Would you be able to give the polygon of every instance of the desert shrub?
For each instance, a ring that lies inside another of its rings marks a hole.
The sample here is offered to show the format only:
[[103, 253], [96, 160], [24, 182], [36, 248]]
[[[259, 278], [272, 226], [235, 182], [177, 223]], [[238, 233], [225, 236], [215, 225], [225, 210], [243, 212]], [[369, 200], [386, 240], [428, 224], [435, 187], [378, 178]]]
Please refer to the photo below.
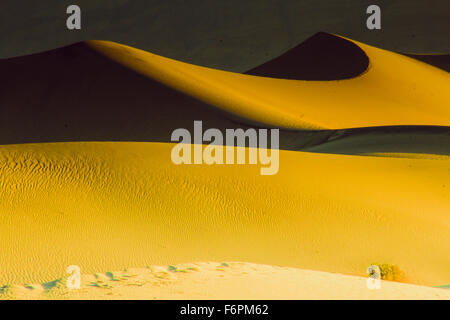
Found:
[[0, 295], [7, 295], [11, 287], [10, 285], [2, 285], [4, 286], [0, 286]]
[[61, 277], [60, 279], [56, 279], [56, 280], [44, 283], [42, 283], [43, 288], [48, 292], [55, 288], [61, 288], [62, 281]]
[[373, 263], [373, 265], [377, 265], [380, 269], [381, 274], [381, 278], [382, 280], [395, 281], [404, 281], [405, 279], [405, 274], [398, 266], [391, 264], [385, 263], [381, 264], [377, 263]]

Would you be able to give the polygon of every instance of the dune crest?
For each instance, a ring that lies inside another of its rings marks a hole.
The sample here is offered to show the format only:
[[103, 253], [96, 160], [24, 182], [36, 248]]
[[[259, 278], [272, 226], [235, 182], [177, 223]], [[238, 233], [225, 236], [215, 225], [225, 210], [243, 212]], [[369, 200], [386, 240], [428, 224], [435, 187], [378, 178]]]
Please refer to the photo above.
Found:
[[299, 80], [340, 80], [353, 78], [359, 76], [366, 71], [369, 66], [369, 59], [365, 52], [356, 44], [343, 38], [339, 37], [323, 32], [319, 32], [280, 56], [246, 72], [246, 74], [266, 77]]
[[[0, 119], [0, 143], [12, 143], [87, 140], [166, 141], [168, 132], [177, 127], [185, 127], [194, 120], [211, 120], [211, 127], [224, 126], [223, 118], [250, 124], [304, 130], [357, 128], [372, 126], [423, 125], [450, 126], [450, 92], [449, 88], [450, 77], [448, 73], [401, 55], [372, 47], [350, 40], [328, 35], [327, 39], [336, 39], [358, 46], [369, 57], [370, 65], [366, 72], [354, 78], [337, 81], [309, 81], [277, 79], [239, 74], [196, 66], [162, 57], [123, 45], [106, 41], [93, 41], [34, 55], [0, 61], [0, 68], [3, 85], [0, 90], [0, 103], [7, 116]], [[123, 133], [122, 137], [117, 136], [118, 129]], [[102, 121], [102, 128], [96, 127]]]
[[301, 129], [333, 129], [372, 126], [405, 125], [437, 125], [446, 126], [450, 124], [450, 92], [448, 88], [450, 81], [450, 74], [401, 55], [372, 47], [353, 41], [366, 52], [370, 60], [369, 70], [356, 78], [339, 81], [308, 81], [277, 79], [237, 74], [195, 66], [161, 57], [139, 50], [109, 42], [91, 41], [90, 45], [109, 57], [153, 79], [157, 79], [165, 84], [203, 101], [246, 119], [277, 126]]

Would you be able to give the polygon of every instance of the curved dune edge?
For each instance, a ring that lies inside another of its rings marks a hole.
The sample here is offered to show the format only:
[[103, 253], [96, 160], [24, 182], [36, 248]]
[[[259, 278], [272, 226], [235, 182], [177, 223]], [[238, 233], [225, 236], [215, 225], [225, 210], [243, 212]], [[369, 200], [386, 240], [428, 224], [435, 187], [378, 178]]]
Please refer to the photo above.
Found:
[[438, 160], [450, 160], [450, 156], [448, 155], [424, 154], [426, 153], [384, 153], [378, 152], [380, 153], [362, 153], [359, 155], [368, 156], [383, 157], [402, 158], [417, 159]]
[[145, 268], [128, 268], [124, 270], [81, 276], [81, 289], [68, 289], [66, 275], [52, 288], [38, 284], [28, 284], [24, 286], [12, 286], [0, 296], [1, 299], [18, 299], [99, 300], [127, 299], [164, 300], [201, 300], [243, 300], [271, 300], [282, 299], [286, 300], [305, 299], [413, 299], [450, 300], [450, 290], [392, 282], [382, 280], [380, 290], [369, 290], [367, 286], [367, 278], [316, 271], [240, 262], [201, 262], [170, 266], [149, 266]]
[[446, 127], [412, 127], [403, 126], [399, 127], [379, 127], [363, 128], [344, 130], [338, 130], [330, 135], [327, 139], [313, 145], [301, 147], [301, 151], [324, 153], [390, 157], [444, 160], [449, 160], [450, 152], [450, 128]]
[[193, 261], [245, 261], [364, 276], [368, 265], [375, 263], [386, 263], [398, 266], [405, 274], [405, 282], [434, 286], [449, 283], [450, 258], [448, 254], [450, 240], [449, 191], [450, 174], [448, 161], [347, 156], [281, 151], [279, 173], [273, 176], [261, 176], [259, 165], [174, 165], [169, 158], [173, 144], [155, 143], [55, 143], [0, 146], [0, 236], [1, 283], [40, 283], [57, 278], [69, 264], [79, 265], [85, 273], [119, 270], [128, 266], [165, 265]]
[[450, 126], [450, 93], [448, 89], [450, 78], [448, 73], [405, 56], [352, 41], [366, 53], [370, 60], [370, 66], [367, 72], [353, 79], [337, 81], [307, 81], [276, 79], [239, 74], [196, 66], [162, 57], [120, 44], [104, 41], [89, 41], [88, 44], [94, 49], [117, 62], [179, 91], [238, 116], [258, 122], [281, 127], [299, 129], [335, 129], [378, 126], [405, 125], [429, 125]]
[[[449, 129], [432, 125], [449, 123], [449, 91], [441, 88], [448, 84], [448, 74], [425, 64], [397, 54], [366, 46], [377, 54], [371, 54], [372, 67], [358, 78], [339, 81], [303, 81], [274, 79], [230, 73], [186, 64], [114, 43], [93, 41], [87, 44], [81, 43], [39, 54], [0, 61], [1, 76], [7, 79], [1, 88], [0, 103], [7, 117], [0, 117], [0, 144], [76, 141], [134, 141], [169, 142], [171, 132], [179, 127], [190, 128], [194, 120], [203, 120], [205, 126], [219, 129], [254, 126], [263, 127], [274, 125], [302, 130], [285, 130], [281, 134], [281, 149], [295, 150], [322, 142], [333, 132], [306, 131], [311, 129], [352, 127], [359, 128], [377, 128], [377, 136], [394, 123], [402, 127], [412, 123], [425, 123], [431, 132], [432, 128]], [[397, 135], [395, 140], [402, 144], [398, 149], [388, 150], [379, 147], [365, 152], [428, 153], [426, 149], [440, 154], [440, 137], [430, 137], [426, 143], [402, 150], [403, 144], [417, 139], [402, 130], [406, 141]], [[380, 145], [389, 144], [390, 136], [387, 141], [378, 140]], [[438, 78], [446, 80], [442, 82], [433, 83]], [[353, 43], [340, 37], [339, 41]], [[386, 61], [397, 66], [392, 69]], [[94, 43], [97, 51], [88, 46]], [[383, 127], [369, 127], [380, 123]], [[429, 147], [430, 140], [435, 147]]]
[[300, 44], [284, 53], [278, 57], [269, 61], [244, 73], [251, 75], [275, 78], [298, 80], [319, 80], [324, 81], [349, 79], [359, 76], [368, 70], [369, 64], [369, 59], [365, 53], [359, 46], [352, 42], [338, 36], [322, 32], [318, 32]]

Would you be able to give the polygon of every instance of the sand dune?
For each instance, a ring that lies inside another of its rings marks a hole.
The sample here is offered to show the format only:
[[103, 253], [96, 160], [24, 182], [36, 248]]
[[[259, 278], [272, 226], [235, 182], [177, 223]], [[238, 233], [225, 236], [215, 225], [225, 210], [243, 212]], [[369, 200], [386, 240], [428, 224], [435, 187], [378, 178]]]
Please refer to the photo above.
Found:
[[[199, 261], [244, 261], [365, 277], [368, 265], [375, 263], [397, 266], [403, 275], [395, 280], [430, 286], [450, 284], [450, 216], [449, 167], [450, 77], [448, 73], [414, 59], [335, 36], [320, 34], [303, 45], [253, 71], [269, 77], [231, 73], [182, 63], [123, 45], [105, 41], [91, 41], [39, 54], [0, 61], [0, 217], [0, 284], [41, 283], [58, 279], [68, 265], [79, 265], [84, 274], [148, 265], [167, 265]], [[168, 143], [172, 130], [182, 127], [191, 129], [195, 120], [202, 120], [205, 127], [220, 128], [281, 126], [281, 148], [280, 157], [280, 172], [273, 176], [259, 176], [259, 165], [188, 165], [176, 166], [169, 160], [173, 144]], [[439, 291], [395, 285], [387, 296], [429, 297]], [[339, 275], [327, 275], [340, 288], [346, 290], [363, 280]], [[311, 63], [318, 72], [314, 81], [312, 71], [300, 63], [291, 70], [285, 68], [297, 54]], [[320, 277], [297, 270], [289, 276], [321, 286]], [[317, 48], [336, 47], [338, 60], [324, 53], [315, 55]], [[242, 279], [236, 278], [222, 285], [230, 290]], [[294, 296], [302, 297], [304, 293], [291, 289]], [[347, 154], [374, 155], [379, 157], [358, 157]], [[335, 297], [316, 289], [327, 297]], [[341, 297], [356, 297], [350, 293]]]
[[260, 176], [258, 165], [192, 165], [176, 166], [170, 161], [171, 143], [67, 143], [0, 146], [0, 210], [2, 214], [0, 252], [2, 267], [0, 283], [38, 283], [53, 280], [71, 264], [79, 265], [85, 273], [103, 272], [132, 266], [165, 265], [194, 261], [246, 261], [363, 276], [371, 263], [387, 263], [396, 265], [406, 274], [406, 282], [429, 285], [443, 285], [449, 282], [450, 219], [448, 215], [450, 201], [449, 184], [450, 178], [449, 161], [418, 160], [314, 154], [281, 150], [279, 174], [272, 176]]
[[450, 96], [449, 86], [450, 74], [401, 55], [372, 47], [353, 41], [365, 51], [370, 61], [369, 70], [356, 78], [340, 81], [297, 81], [242, 75], [199, 67], [164, 58], [142, 51], [108, 42], [95, 42], [89, 42], [94, 48], [111, 58], [135, 70], [206, 102], [241, 117], [276, 126], [301, 129], [334, 129], [356, 127], [396, 125], [436, 125], [447, 126], [450, 122], [449, 108]]
[[297, 46], [278, 57], [252, 69], [245, 74], [267, 77], [300, 80], [340, 80], [353, 78], [359, 76], [365, 72], [369, 66], [369, 59], [364, 51], [356, 44], [343, 38], [326, 33], [320, 32], [311, 37]]
[[[2, 143], [69, 141], [75, 137], [79, 140], [105, 140], [160, 141], [167, 136], [166, 129], [188, 125], [193, 118], [211, 121], [211, 126], [223, 127], [223, 114], [232, 119], [245, 119], [246, 123], [277, 126], [294, 129], [340, 129], [356, 127], [407, 125], [433, 125], [446, 126], [450, 124], [450, 97], [448, 73], [401, 55], [354, 42], [369, 57], [369, 69], [355, 78], [341, 81], [297, 81], [253, 76], [215, 70], [179, 62], [126, 46], [106, 41], [91, 41], [86, 44], [79, 44], [45, 53], [0, 61], [2, 78], [6, 80], [1, 89], [0, 102], [8, 116], [0, 119]], [[322, 40], [325, 46], [330, 36]]]
[[61, 275], [61, 280], [51, 288], [38, 284], [28, 284], [24, 286], [10, 286], [1, 297], [7, 299], [100, 299], [104, 300], [119, 299], [148, 299], [152, 300], [161, 299], [167, 300], [180, 299], [242, 299], [246, 300], [253, 299], [285, 299], [289, 300], [298, 299], [414, 299], [450, 299], [450, 290], [433, 288], [387, 281], [381, 281], [381, 286], [379, 290], [369, 290], [366, 284], [367, 278], [316, 271], [239, 262], [203, 262], [169, 266], [149, 266], [145, 268], [128, 268], [124, 270], [82, 276], [80, 289], [70, 290], [64, 285], [66, 275]]

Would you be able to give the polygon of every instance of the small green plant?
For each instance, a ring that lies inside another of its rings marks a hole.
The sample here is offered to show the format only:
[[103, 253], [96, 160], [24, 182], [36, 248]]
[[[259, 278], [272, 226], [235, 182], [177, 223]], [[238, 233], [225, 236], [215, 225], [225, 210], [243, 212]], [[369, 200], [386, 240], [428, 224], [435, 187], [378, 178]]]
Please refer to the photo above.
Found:
[[98, 282], [91, 282], [89, 285], [89, 286], [101, 288], [108, 289], [114, 288], [108, 284], [102, 284]]
[[187, 273], [187, 271], [182, 269], [178, 269], [177, 267], [170, 265], [168, 268], [169, 271], [171, 272], [186, 273]]
[[33, 285], [29, 284], [25, 284], [24, 287], [31, 290], [34, 290], [35, 288]]
[[61, 278], [48, 282], [42, 284], [42, 285], [47, 292], [55, 288], [59, 288], [61, 283], [62, 283], [62, 279]]
[[228, 264], [224, 262], [220, 264], [222, 265], [221, 266], [225, 267], [229, 267], [229, 264]]
[[0, 295], [4, 295], [8, 294], [8, 293], [11, 288], [11, 286], [9, 285], [3, 285], [5, 286], [1, 286], [0, 289]]
[[111, 272], [106, 272], [105, 275], [110, 278], [111, 281], [120, 281], [120, 280], [116, 278], [114, 274]]
[[171, 272], [176, 272], [177, 271], [177, 267], [170, 265], [169, 264], [168, 270]]
[[88, 285], [91, 286], [96, 287], [100, 287], [102, 286], [98, 283], [96, 282], [92, 282]]

